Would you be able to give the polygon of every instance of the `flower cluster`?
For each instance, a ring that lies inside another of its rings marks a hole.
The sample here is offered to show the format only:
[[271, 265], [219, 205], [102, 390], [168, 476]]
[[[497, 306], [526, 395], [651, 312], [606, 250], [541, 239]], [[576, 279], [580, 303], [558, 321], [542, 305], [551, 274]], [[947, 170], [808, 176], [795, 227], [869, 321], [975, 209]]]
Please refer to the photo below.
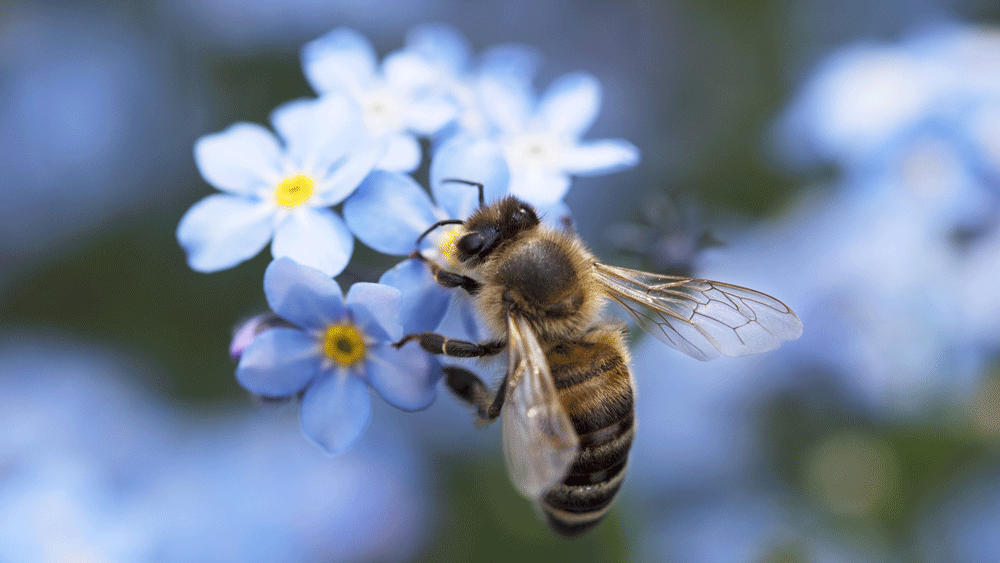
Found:
[[[344, 296], [332, 278], [350, 263], [355, 238], [383, 254], [406, 256], [418, 249], [418, 238], [441, 220], [464, 220], [475, 210], [481, 193], [488, 202], [510, 193], [538, 207], [549, 221], [569, 218], [564, 201], [573, 176], [613, 172], [637, 164], [640, 153], [631, 143], [620, 139], [583, 140], [602, 103], [600, 83], [582, 71], [559, 77], [538, 97], [531, 86], [541, 58], [533, 49], [518, 45], [496, 45], [475, 58], [466, 39], [450, 27], [434, 23], [412, 29], [403, 48], [379, 60], [370, 42], [352, 29], [339, 28], [305, 45], [300, 53], [305, 77], [319, 96], [286, 102], [271, 113], [273, 132], [258, 124], [240, 123], [197, 140], [194, 155], [203, 178], [221, 191], [196, 203], [180, 221], [176, 235], [194, 271], [211, 272], [229, 268], [258, 254], [269, 242], [274, 260], [265, 274], [264, 289], [273, 314], [254, 318], [237, 331], [230, 354], [239, 359], [237, 378], [250, 392], [267, 397], [300, 396], [303, 431], [332, 454], [344, 450], [362, 432], [371, 411], [366, 384], [399, 409], [418, 410], [432, 403], [440, 366], [420, 350], [390, 346], [405, 333], [436, 329], [453, 299], [435, 282], [423, 262], [407, 259], [384, 274], [377, 284], [357, 283]], [[443, 227], [422, 238], [419, 250], [430, 259], [439, 260], [454, 231]], [[475, 320], [468, 299], [455, 299], [464, 325], [475, 339]], [[431, 179], [426, 190], [409, 174], [428, 161]]]

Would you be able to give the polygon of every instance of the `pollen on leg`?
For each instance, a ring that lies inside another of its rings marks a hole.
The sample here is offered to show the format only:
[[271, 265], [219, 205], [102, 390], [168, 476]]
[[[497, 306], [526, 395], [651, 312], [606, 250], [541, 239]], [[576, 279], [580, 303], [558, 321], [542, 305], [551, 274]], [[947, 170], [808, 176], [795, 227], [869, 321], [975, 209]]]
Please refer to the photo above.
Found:
[[276, 188], [274, 194], [274, 198], [277, 204], [286, 208], [292, 208], [308, 200], [315, 190], [315, 184], [309, 176], [300, 174], [281, 181]]
[[366, 347], [362, 333], [358, 328], [351, 324], [342, 324], [330, 325], [325, 332], [322, 345], [325, 355], [341, 366], [350, 366], [364, 359]]

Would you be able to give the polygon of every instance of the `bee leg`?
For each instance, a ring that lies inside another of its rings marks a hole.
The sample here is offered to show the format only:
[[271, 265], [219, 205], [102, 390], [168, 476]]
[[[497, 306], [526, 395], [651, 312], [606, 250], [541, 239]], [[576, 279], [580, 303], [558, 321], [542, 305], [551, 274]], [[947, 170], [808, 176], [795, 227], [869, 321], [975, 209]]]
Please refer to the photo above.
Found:
[[473, 373], [463, 368], [452, 366], [447, 366], [442, 369], [446, 376], [446, 383], [457, 396], [464, 401], [476, 407], [479, 419], [483, 422], [491, 422], [498, 417], [504, 400], [505, 392], [499, 392], [494, 396], [483, 381]]
[[489, 341], [481, 343], [452, 339], [436, 333], [410, 333], [392, 345], [397, 348], [412, 340], [417, 340], [421, 347], [429, 353], [454, 357], [481, 357], [494, 355], [500, 352], [506, 344], [500, 341]]
[[429, 268], [436, 282], [442, 286], [448, 288], [460, 287], [471, 295], [475, 295], [481, 290], [481, 283], [472, 278], [445, 270], [439, 265], [423, 256], [419, 251], [415, 251], [409, 257], [423, 261]]

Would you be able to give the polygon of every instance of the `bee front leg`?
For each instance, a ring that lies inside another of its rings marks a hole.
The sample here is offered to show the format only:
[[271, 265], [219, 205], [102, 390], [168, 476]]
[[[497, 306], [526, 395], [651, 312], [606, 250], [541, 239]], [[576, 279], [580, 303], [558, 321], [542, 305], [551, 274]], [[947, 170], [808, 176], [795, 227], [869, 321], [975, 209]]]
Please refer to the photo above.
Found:
[[465, 358], [490, 356], [498, 353], [504, 348], [505, 343], [497, 340], [478, 343], [461, 340], [452, 339], [436, 333], [425, 332], [405, 335], [402, 339], [392, 345], [398, 348], [412, 340], [416, 340], [424, 350], [433, 354]]
[[444, 270], [441, 266], [425, 257], [420, 252], [413, 252], [410, 257], [424, 262], [428, 267], [437, 283], [446, 288], [453, 288], [460, 287], [471, 295], [475, 295], [481, 290], [481, 283], [470, 277]]
[[446, 383], [459, 398], [476, 407], [479, 419], [485, 423], [491, 422], [497, 418], [503, 405], [506, 393], [506, 377], [500, 389], [494, 396], [480, 378], [468, 370], [453, 366], [446, 366], [441, 369], [446, 374]]

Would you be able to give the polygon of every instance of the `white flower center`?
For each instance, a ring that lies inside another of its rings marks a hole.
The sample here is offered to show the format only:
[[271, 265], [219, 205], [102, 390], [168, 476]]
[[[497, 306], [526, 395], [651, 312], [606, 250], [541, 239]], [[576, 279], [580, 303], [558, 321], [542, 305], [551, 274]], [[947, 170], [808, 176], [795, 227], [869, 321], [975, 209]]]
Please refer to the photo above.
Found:
[[561, 148], [557, 140], [552, 135], [536, 134], [526, 134], [509, 140], [505, 145], [505, 155], [512, 169], [553, 169], [559, 167]]
[[365, 97], [362, 101], [363, 118], [370, 131], [376, 134], [383, 134], [405, 129], [405, 124], [403, 120], [403, 103], [398, 97], [386, 88], [381, 88], [366, 93]]

